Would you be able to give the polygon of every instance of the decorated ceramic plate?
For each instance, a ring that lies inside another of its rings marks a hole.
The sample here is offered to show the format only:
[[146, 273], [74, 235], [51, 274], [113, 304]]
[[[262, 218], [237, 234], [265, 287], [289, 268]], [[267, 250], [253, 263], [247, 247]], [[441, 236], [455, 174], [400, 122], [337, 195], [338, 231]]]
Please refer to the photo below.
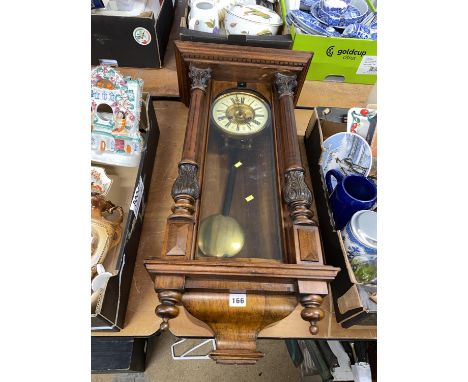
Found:
[[107, 195], [112, 184], [112, 179], [108, 177], [104, 168], [95, 166], [91, 166], [91, 194], [96, 195], [103, 195], [103, 196]]
[[356, 134], [348, 132], [341, 132], [328, 137], [323, 143], [323, 149], [320, 160], [320, 165], [323, 176], [331, 169], [336, 169], [345, 175], [355, 174], [368, 176], [372, 165], [372, 161], [371, 148], [364, 138]]

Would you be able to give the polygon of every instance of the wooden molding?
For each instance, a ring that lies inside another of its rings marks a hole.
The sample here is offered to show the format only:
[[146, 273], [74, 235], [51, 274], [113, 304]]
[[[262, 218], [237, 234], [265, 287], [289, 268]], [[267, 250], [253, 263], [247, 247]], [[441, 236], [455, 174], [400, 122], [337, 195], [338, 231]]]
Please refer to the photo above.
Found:
[[237, 48], [231, 45], [194, 42], [175, 41], [176, 64], [179, 77], [179, 93], [184, 103], [188, 106], [190, 99], [190, 87], [188, 74], [190, 63], [200, 68], [211, 68], [211, 78], [220, 81], [236, 81], [241, 77], [247, 82], [260, 82], [273, 83], [277, 72], [296, 74], [298, 84], [294, 98], [294, 104], [297, 103], [312, 57], [311, 53], [287, 50], [243, 46], [241, 54]]
[[333, 280], [341, 269], [326, 265], [304, 264], [291, 264], [264, 262], [251, 262], [247, 263], [237, 262], [207, 261], [199, 261], [195, 260], [189, 261], [171, 261], [156, 259], [149, 259], [144, 261], [145, 266], [148, 271], [158, 274], [188, 275], [197, 276], [208, 276], [213, 275], [227, 277], [263, 278], [266, 277], [276, 279], [326, 280]]

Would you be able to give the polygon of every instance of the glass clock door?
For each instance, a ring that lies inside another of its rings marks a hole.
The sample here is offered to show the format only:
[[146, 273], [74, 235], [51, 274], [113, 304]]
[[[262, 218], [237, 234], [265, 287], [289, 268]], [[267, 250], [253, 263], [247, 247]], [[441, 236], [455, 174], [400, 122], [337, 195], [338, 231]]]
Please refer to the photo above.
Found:
[[203, 185], [201, 196], [197, 258], [255, 258], [281, 261], [283, 257], [281, 237], [280, 222], [274, 142], [270, 104], [258, 93], [244, 89], [230, 89], [216, 96], [212, 103]]

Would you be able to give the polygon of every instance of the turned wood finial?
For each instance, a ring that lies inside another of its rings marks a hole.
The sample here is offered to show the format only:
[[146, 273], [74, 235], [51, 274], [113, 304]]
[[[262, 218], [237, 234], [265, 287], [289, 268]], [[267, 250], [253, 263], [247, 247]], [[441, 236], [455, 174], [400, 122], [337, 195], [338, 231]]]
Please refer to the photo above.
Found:
[[296, 75], [288, 75], [280, 73], [276, 73], [275, 76], [275, 82], [279, 96], [280, 97], [288, 95], [289, 96], [293, 97], [294, 95], [294, 91], [297, 85]]
[[310, 326], [309, 330], [312, 335], [316, 335], [319, 331], [317, 323], [324, 318], [324, 311], [320, 307], [324, 299], [319, 295], [312, 295], [314, 294], [301, 297], [300, 302], [305, 307], [301, 312], [301, 316], [303, 320], [310, 322]]
[[158, 317], [162, 318], [163, 321], [160, 325], [160, 330], [163, 331], [169, 328], [168, 320], [177, 317], [179, 313], [179, 308], [175, 305], [181, 305], [182, 293], [177, 291], [171, 290], [164, 290], [158, 292], [159, 300], [161, 304], [157, 306], [155, 311]]
[[188, 75], [192, 82], [191, 86], [191, 90], [198, 89], [205, 91], [208, 83], [211, 78], [211, 70], [210, 68], [204, 69], [198, 68], [191, 64], [190, 64], [189, 69], [189, 71]]

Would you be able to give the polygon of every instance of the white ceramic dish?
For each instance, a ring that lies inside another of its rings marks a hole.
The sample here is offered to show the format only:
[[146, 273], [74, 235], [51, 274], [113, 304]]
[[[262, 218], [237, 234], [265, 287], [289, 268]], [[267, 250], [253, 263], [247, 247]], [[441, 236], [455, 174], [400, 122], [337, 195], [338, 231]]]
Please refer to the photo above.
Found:
[[226, 9], [225, 19], [224, 23], [226, 32], [229, 34], [259, 35], [276, 35], [280, 26], [283, 24], [281, 17], [276, 13], [263, 6], [255, 5], [245, 5], [239, 4], [229, 9]]

